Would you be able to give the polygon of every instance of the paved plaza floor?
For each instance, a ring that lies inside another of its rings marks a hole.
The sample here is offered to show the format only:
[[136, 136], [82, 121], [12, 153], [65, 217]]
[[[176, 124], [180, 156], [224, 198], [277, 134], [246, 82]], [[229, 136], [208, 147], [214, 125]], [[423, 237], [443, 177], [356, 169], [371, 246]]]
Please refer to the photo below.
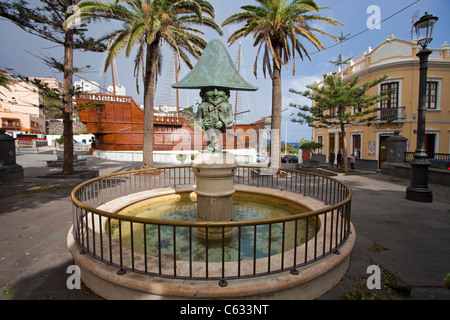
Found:
[[[443, 279], [450, 271], [450, 187], [430, 185], [434, 198], [433, 203], [417, 203], [405, 199], [405, 191], [410, 181], [374, 173], [355, 175], [340, 175], [335, 177], [349, 185], [353, 191], [352, 206], [352, 222], [356, 231], [356, 243], [352, 252], [350, 266], [346, 275], [336, 287], [325, 294], [318, 300], [363, 299], [450, 300], [450, 290], [443, 288]], [[38, 153], [34, 150], [20, 150], [17, 155], [17, 163], [24, 168], [25, 178], [0, 184], [0, 300], [40, 300], [45, 299], [68, 300], [95, 300], [100, 299], [85, 288], [71, 290], [67, 288], [66, 282], [69, 275], [66, 270], [73, 262], [66, 243], [67, 234], [72, 224], [72, 207], [70, 193], [74, 186], [83, 181], [79, 179], [55, 178], [44, 177], [61, 169], [47, 167], [46, 160], [55, 160], [56, 156], [51, 148], [40, 148]], [[85, 168], [98, 169], [101, 176], [140, 168], [140, 163], [114, 161], [88, 157]], [[368, 289], [366, 283], [369, 276], [366, 269], [371, 265], [379, 265], [382, 269], [383, 286], [390, 287], [389, 283], [395, 282], [401, 290]]]

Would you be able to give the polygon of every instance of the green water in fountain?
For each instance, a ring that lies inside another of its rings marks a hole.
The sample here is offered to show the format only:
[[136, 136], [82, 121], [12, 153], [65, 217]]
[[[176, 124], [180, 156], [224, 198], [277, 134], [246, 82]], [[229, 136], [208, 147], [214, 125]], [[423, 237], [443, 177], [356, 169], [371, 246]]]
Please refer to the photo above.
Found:
[[[176, 260], [189, 261], [192, 252], [192, 262], [204, 262], [208, 253], [208, 261], [213, 262], [222, 261], [222, 240], [206, 240], [197, 236], [194, 228], [182, 227], [147, 225], [145, 231], [141, 224], [133, 223], [133, 238], [131, 235], [130, 224], [126, 222], [121, 222], [122, 242], [123, 247], [131, 248], [131, 238], [133, 239], [133, 251], [141, 253], [146, 252], [148, 256], [152, 256], [172, 260], [176, 257]], [[225, 261], [232, 261], [257, 259], [281, 253], [284, 245], [284, 252], [293, 249], [295, 240], [295, 221], [289, 221], [284, 224], [285, 233], [283, 245], [283, 223], [267, 224], [255, 226], [241, 226], [240, 238], [237, 226], [232, 237], [225, 239], [224, 254]], [[196, 202], [163, 203], [155, 208], [134, 210], [133, 216], [176, 221], [196, 221]], [[238, 221], [268, 219], [288, 216], [294, 213], [287, 210], [260, 203], [248, 201], [233, 200], [233, 221]], [[315, 218], [310, 218], [307, 225], [306, 217], [297, 221], [297, 246], [314, 237], [316, 233], [317, 224]], [[112, 225], [112, 239], [119, 242], [119, 229], [117, 225]], [[269, 250], [269, 236], [271, 245]], [[176, 243], [176, 250], [173, 248]]]

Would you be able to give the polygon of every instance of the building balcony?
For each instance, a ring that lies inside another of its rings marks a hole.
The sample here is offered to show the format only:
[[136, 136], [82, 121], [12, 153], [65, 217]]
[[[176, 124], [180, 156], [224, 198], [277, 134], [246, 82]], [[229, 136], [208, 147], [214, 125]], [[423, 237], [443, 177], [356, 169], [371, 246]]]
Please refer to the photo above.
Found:
[[390, 122], [394, 121], [405, 120], [406, 118], [405, 106], [400, 106], [402, 107], [386, 108], [380, 108], [377, 113], [377, 121], [384, 122]]
[[7, 130], [8, 131], [19, 131], [21, 130], [21, 126], [19, 125], [20, 126], [10, 125], [4, 125], [0, 127], [3, 128]]

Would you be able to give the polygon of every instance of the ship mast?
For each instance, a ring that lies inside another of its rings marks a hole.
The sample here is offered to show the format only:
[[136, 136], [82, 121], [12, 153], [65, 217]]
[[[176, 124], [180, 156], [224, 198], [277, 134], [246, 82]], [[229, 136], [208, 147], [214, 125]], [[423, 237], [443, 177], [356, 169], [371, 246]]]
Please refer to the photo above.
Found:
[[[178, 83], [178, 74], [179, 70], [178, 63], [178, 58], [175, 51], [174, 55], [175, 61], [175, 83]], [[179, 109], [180, 105], [179, 100], [179, 90], [177, 87], [176, 92], [176, 103], [177, 117], [179, 117]]]
[[111, 67], [112, 77], [113, 93], [115, 96], [116, 94], [115, 82], [114, 69], [114, 62], [113, 64], [114, 59], [113, 58], [110, 65]]
[[[235, 105], [234, 120], [234, 127], [236, 127], [237, 123], [237, 113], [238, 103], [239, 91], [236, 91], [236, 101]], [[238, 64], [237, 69], [238, 67], [238, 72], [240, 72], [241, 56], [241, 52], [242, 48], [241, 47], [241, 43], [239, 44], [238, 57]]]

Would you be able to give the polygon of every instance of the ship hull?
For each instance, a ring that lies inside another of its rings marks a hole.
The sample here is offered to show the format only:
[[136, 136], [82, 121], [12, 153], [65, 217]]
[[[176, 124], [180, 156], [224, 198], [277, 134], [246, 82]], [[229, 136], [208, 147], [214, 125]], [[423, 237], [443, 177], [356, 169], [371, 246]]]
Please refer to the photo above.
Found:
[[[143, 151], [144, 111], [134, 102], [133, 97], [92, 93], [82, 93], [77, 96], [76, 102], [79, 109], [78, 113], [80, 121], [85, 124], [88, 132], [94, 135], [95, 139], [92, 145], [92, 150], [111, 151]], [[196, 135], [186, 118], [174, 115], [155, 115], [153, 119], [154, 131], [153, 151], [190, 150], [207, 150], [207, 140], [205, 134]], [[264, 121], [259, 121], [254, 123], [237, 125], [227, 130], [219, 144], [225, 149], [232, 149], [255, 148], [258, 144], [260, 132], [264, 127]]]

